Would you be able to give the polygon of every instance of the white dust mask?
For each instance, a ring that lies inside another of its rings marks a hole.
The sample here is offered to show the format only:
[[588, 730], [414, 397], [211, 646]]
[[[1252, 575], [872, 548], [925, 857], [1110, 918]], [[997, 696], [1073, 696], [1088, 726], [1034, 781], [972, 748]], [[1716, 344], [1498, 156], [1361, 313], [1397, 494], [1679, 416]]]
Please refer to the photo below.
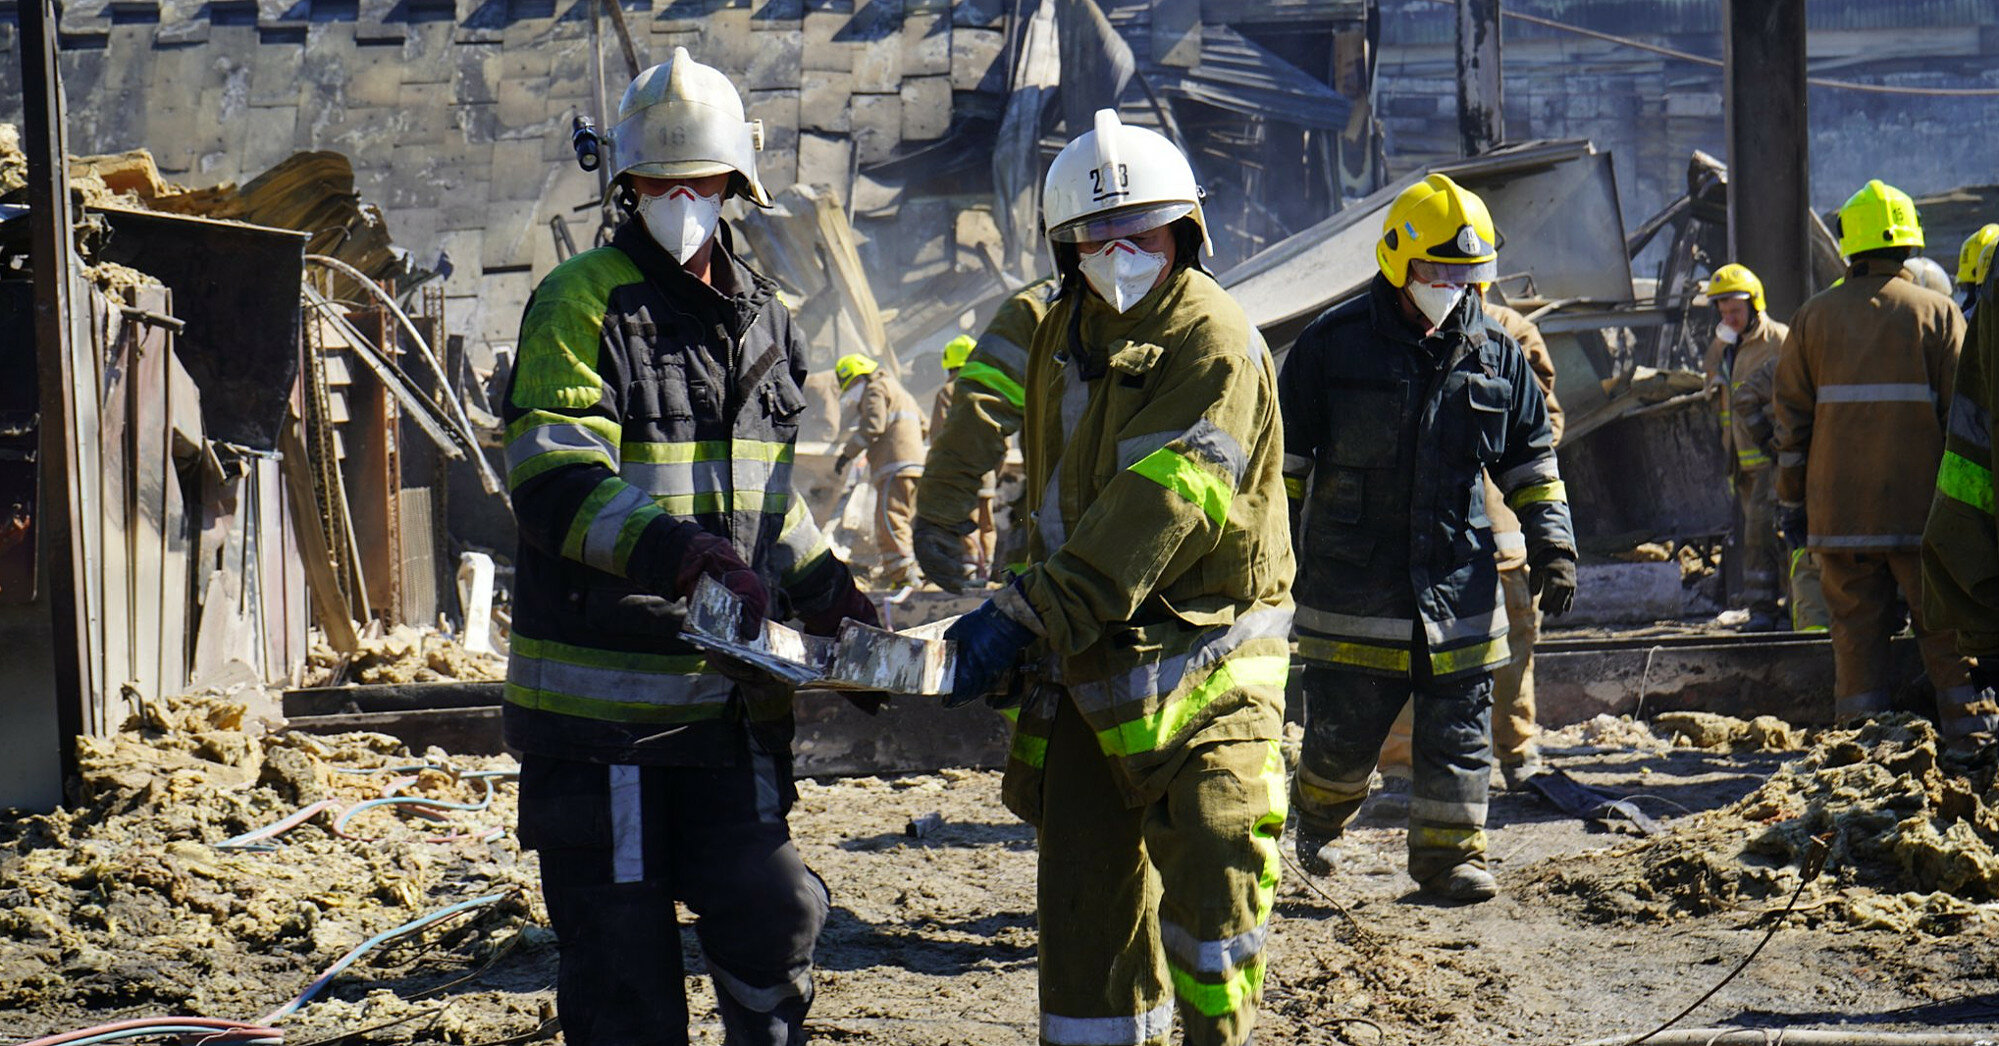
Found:
[[1083, 255], [1079, 259], [1080, 270], [1092, 288], [1119, 313], [1123, 313], [1149, 293], [1167, 263], [1166, 255], [1144, 251], [1127, 239], [1112, 240], [1096, 253]]
[[1716, 335], [1724, 344], [1735, 344], [1740, 339], [1740, 332], [1724, 321], [1716, 326]]
[[1457, 307], [1466, 292], [1466, 286], [1461, 284], [1412, 282], [1406, 288], [1417, 309], [1430, 321], [1432, 331], [1441, 326]]
[[641, 198], [637, 212], [649, 234], [678, 262], [685, 264], [711, 237], [719, 223], [722, 201], [720, 196], [703, 196], [684, 185], [677, 185], [665, 193]]

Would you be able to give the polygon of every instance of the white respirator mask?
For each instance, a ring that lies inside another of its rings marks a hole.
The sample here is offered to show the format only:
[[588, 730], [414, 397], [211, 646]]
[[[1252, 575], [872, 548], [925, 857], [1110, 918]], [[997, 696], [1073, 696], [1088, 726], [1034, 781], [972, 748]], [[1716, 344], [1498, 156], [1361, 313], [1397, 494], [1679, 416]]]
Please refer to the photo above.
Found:
[[1405, 288], [1420, 313], [1430, 321], [1432, 331], [1436, 329], [1451, 315], [1467, 292], [1467, 285], [1448, 283], [1430, 283], [1418, 282], [1412, 279]]
[[713, 235], [719, 223], [722, 203], [721, 196], [703, 196], [684, 185], [677, 185], [665, 193], [641, 198], [637, 208], [638, 215], [651, 237], [683, 266]]
[[1149, 293], [1167, 263], [1166, 255], [1144, 251], [1126, 238], [1111, 241], [1096, 253], [1080, 255], [1079, 268], [1091, 287], [1119, 313], [1123, 313]]
[[1725, 344], [1734, 344], [1738, 342], [1741, 333], [1724, 321], [1716, 326], [1716, 337]]

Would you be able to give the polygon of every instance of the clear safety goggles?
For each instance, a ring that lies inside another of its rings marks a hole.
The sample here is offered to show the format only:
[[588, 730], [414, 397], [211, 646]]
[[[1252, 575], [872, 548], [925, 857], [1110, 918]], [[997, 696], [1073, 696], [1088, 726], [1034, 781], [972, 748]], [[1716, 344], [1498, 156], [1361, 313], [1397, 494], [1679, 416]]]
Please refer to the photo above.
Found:
[[1195, 204], [1188, 202], [1171, 202], [1130, 208], [1068, 222], [1050, 231], [1050, 239], [1066, 243], [1101, 242], [1129, 237], [1159, 228], [1193, 213]]
[[1420, 258], [1410, 260], [1409, 273], [1411, 281], [1427, 284], [1448, 284], [1457, 285], [1488, 284], [1494, 281], [1497, 275], [1496, 260], [1471, 263], [1443, 263]]

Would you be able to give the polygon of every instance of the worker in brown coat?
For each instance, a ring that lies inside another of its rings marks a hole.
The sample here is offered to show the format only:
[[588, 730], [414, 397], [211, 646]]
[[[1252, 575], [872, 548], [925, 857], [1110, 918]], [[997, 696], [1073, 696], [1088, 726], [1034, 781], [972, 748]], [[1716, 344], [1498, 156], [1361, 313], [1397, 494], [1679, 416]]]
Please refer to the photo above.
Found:
[[1773, 434], [1769, 397], [1778, 353], [1791, 328], [1765, 315], [1766, 300], [1760, 279], [1742, 264], [1728, 264], [1717, 269], [1703, 287], [1703, 297], [1720, 315], [1707, 357], [1708, 388], [1719, 409], [1721, 438], [1731, 490], [1738, 507], [1735, 551], [1741, 558], [1741, 587], [1736, 596], [1750, 613], [1744, 631], [1765, 632], [1780, 628], [1780, 581], [1788, 575], [1786, 550], [1777, 532], [1773, 461], [1767, 445]]
[[1924, 243], [1915, 206], [1907, 195], [1876, 180], [1859, 190], [1839, 211], [1839, 243], [1850, 264], [1845, 280], [1800, 305], [1780, 354], [1775, 385], [1779, 526], [1790, 545], [1807, 547], [1819, 555], [1835, 660], [1835, 716], [1844, 722], [1888, 712], [1895, 687], [1888, 638], [1900, 628], [1897, 589], [1909, 607], [1926, 670], [1937, 691], [1937, 706], [1944, 739], [1962, 748], [1992, 729], [1992, 706], [1969, 685], [1968, 661], [1956, 652], [1953, 632], [1931, 628], [1924, 608], [1919, 548], [1942, 451], [1965, 323], [1954, 301], [1910, 282], [1903, 274], [1904, 261]]
[[922, 473], [926, 452], [923, 414], [915, 398], [891, 375], [881, 370], [875, 360], [863, 354], [849, 354], [836, 361], [835, 373], [841, 387], [843, 406], [852, 403], [853, 427], [835, 463], [836, 472], [844, 473], [849, 465], [864, 452], [867, 456], [871, 479], [877, 493], [876, 536], [882, 558], [881, 580], [888, 585], [913, 584], [920, 580], [913, 551], [912, 532], [918, 478]]

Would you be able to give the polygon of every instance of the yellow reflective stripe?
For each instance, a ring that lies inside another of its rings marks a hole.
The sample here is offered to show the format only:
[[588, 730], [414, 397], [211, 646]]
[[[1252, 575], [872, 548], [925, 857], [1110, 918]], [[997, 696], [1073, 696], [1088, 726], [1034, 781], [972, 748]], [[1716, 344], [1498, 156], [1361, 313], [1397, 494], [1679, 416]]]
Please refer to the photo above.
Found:
[[600, 417], [577, 417], [533, 409], [508, 424], [504, 451], [510, 489], [552, 469], [571, 464], [599, 464], [616, 470], [619, 426], [609, 419]]
[[978, 360], [969, 360], [958, 372], [958, 379], [972, 381], [985, 386], [998, 393], [1016, 408], [1024, 407], [1025, 398], [1024, 391], [1019, 382], [991, 364]]
[[1219, 983], [1204, 982], [1169, 961], [1168, 965], [1176, 996], [1208, 1017], [1221, 1017], [1236, 1013], [1260, 994], [1265, 968], [1263, 956], [1259, 955]]
[[504, 688], [504, 698], [507, 702], [527, 708], [605, 721], [656, 724], [674, 724], [719, 719], [730, 713], [727, 693], [710, 703], [674, 705], [616, 701], [525, 687], [509, 682]]
[[1936, 485], [1939, 492], [1988, 515], [1995, 513], [1995, 497], [1992, 473], [1990, 469], [1952, 451], [1945, 451], [1940, 465]]
[[746, 460], [768, 463], [791, 462], [794, 455], [793, 444], [788, 442], [734, 439], [690, 442], [628, 442], [621, 445], [620, 454], [627, 461], [651, 464], [674, 464], [711, 461]]
[[1737, 452], [1738, 464], [1747, 467], [1760, 467], [1769, 465], [1772, 461], [1767, 454], [1760, 450], [1743, 450]]
[[526, 658], [631, 672], [682, 675], [698, 675], [708, 671], [707, 659], [701, 654], [662, 654], [598, 649], [520, 635], [516, 632], [509, 647], [515, 655]]
[[1017, 725], [1019, 720], [1020, 712], [1019, 706], [1015, 705], [1004, 708], [996, 709], [997, 713], [1010, 722]]
[[584, 557], [586, 539], [592, 526], [609, 503], [626, 488], [626, 484], [615, 477], [608, 477], [601, 481], [584, 500], [577, 510], [565, 536], [561, 551], [564, 558], [581, 562]]
[[612, 551], [613, 571], [621, 576], [626, 575], [631, 554], [641, 536], [653, 520], [664, 517], [665, 513], [654, 504], [649, 503], [634, 510], [626, 519], [621, 526]]
[[1021, 734], [1016, 734], [1011, 746], [1010, 757], [1032, 768], [1038, 769], [1044, 766], [1048, 742], [1046, 738]]
[[1130, 466], [1128, 471], [1149, 479], [1198, 507], [1217, 525], [1226, 525], [1235, 491], [1227, 481], [1202, 467], [1187, 457], [1168, 448], [1160, 448]]
[[1488, 841], [1485, 829], [1475, 827], [1411, 824], [1408, 829], [1407, 843], [1411, 849], [1437, 849], [1461, 852], [1482, 852], [1486, 850]]
[[781, 515], [787, 511], [791, 499], [789, 490], [774, 491], [748, 491], [706, 492], [688, 495], [669, 495], [654, 498], [655, 503], [668, 514], [683, 516], [740, 511], [750, 511]]
[[1300, 656], [1314, 660], [1407, 674], [1411, 666], [1410, 650], [1348, 641], [1326, 639], [1310, 636], [1298, 636], [1297, 646]]
[[1287, 497], [1294, 499], [1303, 499], [1306, 494], [1306, 483], [1304, 479], [1286, 476], [1283, 481]]
[[1518, 510], [1529, 504], [1547, 501], [1566, 502], [1566, 490], [1564, 482], [1557, 480], [1549, 482], [1527, 486], [1514, 491], [1506, 496], [1505, 502], [1509, 508]]
[[1213, 701], [1228, 690], [1256, 686], [1283, 688], [1288, 675], [1289, 661], [1288, 655], [1246, 655], [1223, 660], [1207, 678], [1178, 699], [1167, 702], [1150, 714], [1098, 732], [1100, 749], [1111, 756], [1125, 756], [1151, 751], [1173, 738]]
[[1274, 905], [1281, 864], [1279, 841], [1288, 812], [1288, 791], [1286, 787], [1286, 770], [1279, 740], [1273, 739], [1269, 741], [1263, 773], [1268, 810], [1252, 827], [1252, 843], [1265, 860], [1258, 881], [1256, 923], [1260, 926], [1266, 922]]
[[1452, 650], [1432, 653], [1430, 657], [1433, 675], [1447, 675], [1471, 669], [1480, 668], [1502, 663], [1510, 659], [1511, 653], [1506, 637], [1501, 635], [1486, 642]]
[[[802, 498], [790, 498], [778, 542], [794, 551], [792, 565], [784, 572], [782, 580], [788, 583], [798, 579], [830, 553], [830, 541], [808, 511]], [[800, 532], [809, 528], [811, 532], [810, 541], [802, 551], [798, 549]]]

